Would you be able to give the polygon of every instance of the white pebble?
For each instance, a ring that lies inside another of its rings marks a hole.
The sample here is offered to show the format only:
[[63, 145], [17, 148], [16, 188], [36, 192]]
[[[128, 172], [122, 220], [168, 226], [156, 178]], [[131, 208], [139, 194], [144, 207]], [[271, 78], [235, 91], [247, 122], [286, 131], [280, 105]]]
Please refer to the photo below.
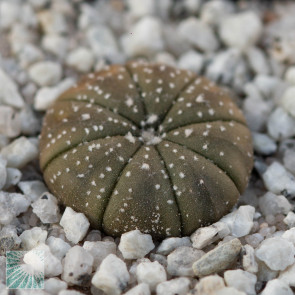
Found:
[[64, 212], [60, 221], [60, 225], [64, 228], [67, 239], [73, 243], [76, 244], [84, 238], [87, 232], [90, 225], [89, 221], [83, 213], [78, 213], [69, 207], [67, 207]]
[[221, 23], [220, 30], [220, 36], [222, 40], [227, 46], [232, 47], [236, 47], [242, 50], [244, 50], [255, 44], [259, 38], [262, 32], [262, 25], [261, 21], [257, 15], [252, 11], [248, 11], [240, 13], [231, 15], [223, 19]]
[[[44, 259], [37, 254], [37, 251], [33, 250], [33, 251], [31, 250], [24, 254], [23, 260], [25, 264], [31, 267], [31, 271], [32, 270], [35, 272], [40, 272], [44, 273]], [[41, 253], [44, 254], [44, 253], [45, 252]]]
[[99, 241], [93, 242], [89, 241], [85, 241], [83, 245], [84, 249], [91, 254], [94, 260], [93, 267], [94, 270], [97, 270], [103, 260], [110, 254], [116, 254], [116, 248], [117, 248], [115, 243], [111, 241]]
[[285, 92], [284, 92], [280, 101], [280, 103], [284, 110], [292, 116], [295, 117], [295, 98], [294, 100], [295, 94], [295, 86], [287, 88]]
[[287, 240], [283, 238], [278, 237], [275, 237], [264, 240], [259, 247], [255, 250], [255, 254], [257, 258], [264, 262], [270, 269], [275, 270], [282, 270], [286, 269], [290, 265], [292, 265], [295, 261], [294, 257], [295, 253], [295, 249], [293, 244]]
[[72, 290], [63, 290], [59, 292], [58, 295], [83, 295], [85, 294], [78, 291]]
[[30, 200], [27, 196], [17, 193], [10, 193], [2, 191], [0, 191], [0, 224], [6, 225], [11, 223], [14, 218], [20, 214], [27, 211], [28, 208], [30, 204]]
[[295, 66], [290, 66], [286, 71], [284, 78], [286, 82], [290, 83], [291, 85], [295, 85]]
[[196, 294], [214, 294], [219, 290], [224, 288], [225, 286], [223, 278], [216, 274], [217, 275], [210, 275], [200, 279], [200, 281], [195, 285], [195, 289], [196, 289], [198, 293]]
[[60, 58], [64, 59], [67, 53], [69, 42], [67, 38], [60, 35], [54, 34], [46, 34], [42, 39], [42, 48]]
[[139, 263], [136, 269], [136, 275], [138, 283], [147, 283], [149, 286], [151, 291], [155, 291], [158, 284], [167, 280], [167, 276], [164, 267], [156, 261], [152, 262], [148, 261], [144, 261], [144, 262]]
[[66, 61], [67, 65], [68, 65], [81, 72], [89, 72], [93, 66], [94, 64], [94, 56], [92, 52], [92, 51], [87, 48], [83, 47], [79, 47], [69, 53], [67, 58]]
[[38, 62], [43, 59], [43, 54], [41, 50], [36, 46], [32, 44], [28, 43], [24, 45], [23, 48], [18, 54], [20, 65], [23, 69], [27, 69], [28, 67], [34, 63]]
[[269, 281], [264, 289], [261, 294], [262, 295], [292, 295], [294, 294], [290, 288], [286, 283], [279, 279], [276, 279]]
[[35, 29], [37, 29], [38, 22], [37, 17], [31, 5], [27, 3], [24, 3], [21, 8], [22, 11], [20, 15], [20, 20], [24, 26]]
[[30, 198], [32, 202], [37, 200], [42, 194], [48, 190], [44, 184], [44, 183], [38, 180], [34, 180], [32, 181], [22, 181], [18, 183], [18, 186], [22, 192]]
[[269, 155], [275, 153], [277, 146], [274, 140], [267, 135], [263, 133], [259, 133], [253, 132], [252, 135], [253, 140], [253, 144], [254, 150], [260, 154], [265, 155]]
[[186, 40], [194, 46], [200, 50], [206, 52], [212, 52], [216, 50], [219, 46], [218, 41], [211, 27], [201, 21], [195, 17], [191, 17], [180, 22], [177, 32]]
[[295, 194], [295, 180], [294, 176], [290, 173], [278, 162], [273, 162], [267, 169], [262, 176], [266, 188], [275, 194], [279, 194], [283, 191], [285, 190], [290, 194]]
[[240, 51], [235, 48], [230, 48], [228, 49], [220, 52], [215, 55], [209, 65], [207, 66], [206, 71], [206, 75], [210, 79], [214, 81], [221, 81], [222, 83], [229, 84], [234, 79], [235, 73], [242, 61]]
[[65, 15], [60, 12], [56, 11], [52, 9], [45, 9], [41, 11], [40, 11], [37, 16], [40, 24], [43, 30], [46, 34], [62, 34], [67, 32], [67, 23]]
[[[23, 108], [19, 114], [21, 123], [21, 132], [25, 135], [29, 136], [33, 136], [38, 133], [40, 132], [41, 126], [41, 121], [39, 117], [37, 117], [37, 116], [30, 106], [27, 105], [25, 108]], [[32, 95], [31, 99], [33, 97]]]
[[145, 283], [141, 283], [139, 284], [128, 291], [129, 292], [124, 293], [124, 295], [150, 295], [151, 293], [149, 287], [149, 285]]
[[293, 173], [294, 176], [295, 174], [295, 141], [294, 144], [291, 138], [290, 142], [287, 138], [286, 143], [286, 147], [284, 151], [283, 149], [283, 163], [286, 169]]
[[180, 238], [176, 237], [172, 237], [164, 240], [161, 243], [158, 247], [156, 251], [158, 254], [167, 255], [177, 248], [183, 246], [191, 247], [192, 245], [192, 244], [189, 237], [184, 237]]
[[7, 146], [2, 149], [0, 153], [7, 161], [7, 165], [8, 167], [17, 168], [19, 169], [23, 167], [30, 162], [38, 157], [38, 149], [35, 144], [33, 144], [30, 140], [23, 136], [16, 139]]
[[193, 247], [197, 249], [201, 249], [210, 244], [218, 240], [219, 239], [221, 239], [230, 234], [230, 230], [227, 224], [222, 222], [217, 222], [207, 227], [202, 227], [196, 230], [191, 236], [191, 240], [193, 243]]
[[219, 290], [218, 290], [213, 294], [216, 295], [246, 295], [246, 293], [240, 291], [232, 287], [227, 287], [223, 288]]
[[110, 59], [114, 58], [119, 55], [118, 51], [118, 47], [116, 39], [111, 29], [108, 27], [100, 24], [89, 28], [86, 34], [86, 37], [89, 44], [91, 48], [93, 53], [97, 58], [101, 59], [102, 57], [106, 57]]
[[278, 279], [282, 280], [284, 282], [288, 285], [294, 287], [295, 287], [295, 264], [292, 265], [288, 267], [283, 271], [281, 271], [278, 277]]
[[243, 269], [251, 273], [255, 273], [254, 274], [258, 272], [258, 265], [255, 258], [255, 252], [253, 247], [247, 244], [243, 246], [243, 249], [245, 253], [242, 258]]
[[178, 67], [184, 69], [193, 71], [200, 74], [204, 64], [204, 56], [196, 51], [191, 50], [187, 52], [179, 57], [178, 63]]
[[176, 294], [181, 295], [185, 295], [188, 293], [189, 289], [190, 281], [189, 279], [184, 277], [179, 277], [181, 278], [177, 278], [164, 282], [163, 282], [157, 285], [156, 290], [156, 294], [159, 295], [174, 295]]
[[118, 248], [122, 253], [124, 259], [133, 259], [142, 258], [150, 252], [155, 246], [152, 240], [152, 237], [148, 234], [143, 234], [138, 230], [134, 230], [123, 234], [121, 237], [120, 243]]
[[233, 287], [249, 295], [256, 295], [255, 286], [257, 279], [255, 275], [243, 270], [239, 269], [235, 270], [229, 270], [224, 273], [224, 279], [225, 281], [227, 286]]
[[33, 43], [36, 35], [35, 35], [34, 31], [30, 29], [22, 24], [18, 22], [16, 22], [12, 27], [9, 35], [10, 47], [13, 53], [13, 54], [18, 55], [25, 45], [25, 44], [29, 43]]
[[[8, 168], [6, 169], [7, 175], [5, 184], [4, 189], [5, 190], [9, 189], [10, 187], [18, 184], [22, 176], [22, 172], [18, 169], [14, 168]], [[1, 185], [0, 183], [0, 187], [1, 189]], [[0, 174], [1, 175], [1, 171], [0, 173]], [[1, 159], [0, 161], [1, 163]], [[0, 176], [0, 178], [2, 177]], [[0, 169], [1, 170], [1, 167]]]
[[262, 74], [266, 75], [269, 74], [270, 70], [270, 67], [268, 63], [266, 56], [262, 50], [257, 47], [251, 47], [246, 51], [246, 55], [248, 60], [248, 62], [252, 70], [257, 74]]
[[281, 237], [288, 240], [289, 241], [295, 246], [295, 227], [293, 228], [292, 228], [284, 232]]
[[53, 277], [58, 276], [62, 273], [62, 269], [63, 269], [61, 261], [51, 253], [49, 246], [45, 245], [44, 243], [40, 243], [34, 248], [30, 251], [42, 251], [44, 254], [44, 273], [46, 277]]
[[63, 268], [64, 266], [63, 272], [61, 278], [65, 281], [70, 285], [83, 285], [87, 284], [90, 280], [90, 274], [92, 273], [93, 257], [84, 249], [80, 246], [76, 245], [69, 250], [66, 255], [63, 261]]
[[155, 59], [154, 59], [156, 63], [163, 63], [167, 65], [169, 65], [175, 67], [176, 63], [175, 58], [172, 54], [169, 53], [164, 51], [165, 52], [160, 52], [156, 54]]
[[267, 123], [267, 128], [268, 134], [276, 140], [279, 140], [291, 137], [295, 135], [295, 118], [294, 118], [287, 113], [282, 107], [277, 107], [270, 115], [268, 118]]
[[28, 0], [28, 1], [31, 5], [33, 8], [37, 10], [45, 7], [45, 5], [47, 5], [49, 1], [50, 0]]
[[236, 210], [231, 213], [230, 213], [223, 217], [220, 221], [226, 223], [228, 226], [230, 230], [231, 235], [235, 236], [236, 237], [241, 237], [246, 235], [249, 234], [253, 226], [253, 221], [255, 210], [255, 208], [249, 205], [244, 205], [246, 206], [241, 206]]
[[201, 7], [203, 3], [202, 0], [184, 0], [183, 2], [183, 6], [186, 12], [188, 12], [190, 14], [194, 14], [194, 15], [198, 14]]
[[0, 104], [3, 104], [18, 108], [20, 108], [24, 107], [24, 103], [23, 99], [19, 93], [17, 84], [0, 68]]
[[287, 224], [289, 228], [295, 227], [295, 213], [291, 211], [290, 211], [284, 219], [285, 220], [283, 220], [285, 224]]
[[108, 294], [113, 295], [120, 295], [124, 290], [127, 286], [130, 276], [127, 269], [126, 265], [123, 261], [113, 254], [110, 254], [103, 260], [99, 268], [92, 278], [92, 284], [97, 288], [103, 291]]
[[177, 30], [171, 26], [165, 26], [162, 28], [163, 32], [163, 39], [164, 39], [167, 50], [173, 54], [175, 56], [179, 56], [183, 54], [184, 54], [192, 49], [190, 43], [182, 36], [181, 36]]
[[156, 5], [156, 4], [155, 0], [149, 0], [138, 2], [140, 1], [134, 0], [128, 0], [127, 3], [127, 5], [129, 9], [129, 11], [133, 18], [141, 18], [147, 15], [153, 15], [155, 11]]
[[[162, 30], [162, 26], [159, 20], [153, 17], [147, 16], [138, 21], [131, 29], [132, 34], [128, 33], [128, 34], [122, 36], [121, 41], [124, 52], [129, 56], [136, 56], [140, 55], [147, 56], [151, 56], [157, 52], [162, 51], [164, 47], [164, 43], [162, 39], [162, 35], [161, 30]], [[150, 38], [146, 38], [147, 35]]]
[[33, 212], [38, 216], [43, 223], [54, 223], [59, 222], [60, 218], [60, 216], [58, 204], [57, 199], [51, 194], [47, 192], [46, 191], [39, 199], [32, 203]]
[[229, 15], [235, 10], [234, 6], [231, 2], [227, 1], [219, 0], [214, 0], [205, 2], [202, 4], [201, 13], [200, 17], [202, 21], [210, 25], [219, 25], [220, 21], [225, 18]]
[[171, 253], [168, 255], [167, 260], [167, 271], [170, 275], [175, 276], [188, 276], [193, 277], [194, 275], [192, 267], [193, 263], [200, 259], [204, 254], [205, 253], [201, 250], [194, 249], [190, 247], [183, 246], [177, 248]]
[[44, 111], [48, 109], [54, 102], [59, 96], [61, 94], [69, 88], [74, 84], [75, 80], [71, 78], [66, 78], [57, 85], [53, 87], [43, 87], [38, 90], [35, 97], [34, 98], [34, 106], [35, 110]]
[[69, 243], [65, 242], [63, 239], [52, 236], [51, 236], [46, 240], [46, 244], [49, 246], [51, 253], [59, 259], [61, 260], [66, 254], [71, 247]]
[[14, 23], [18, 21], [21, 14], [21, 7], [18, 3], [9, 1], [1, 1], [0, 4], [0, 13], [1, 17], [0, 28], [3, 29], [9, 29]]
[[261, 213], [265, 216], [269, 215], [286, 214], [292, 209], [292, 206], [287, 199], [287, 198], [282, 195], [276, 195], [271, 192], [268, 192], [259, 198], [259, 205]]
[[68, 289], [67, 288], [67, 283], [57, 278], [51, 278], [44, 281], [44, 290], [51, 294], [59, 294], [60, 291]]
[[44, 62], [39, 62], [32, 65], [29, 69], [28, 73], [30, 77], [34, 82], [40, 86], [51, 86], [56, 84], [61, 80], [62, 74], [62, 69], [60, 64], [55, 62], [47, 61], [42, 61]]
[[12, 138], [18, 136], [21, 132], [21, 121], [19, 113], [15, 111], [12, 107], [8, 106], [0, 105], [0, 133], [8, 137]]
[[268, 100], [269, 103], [275, 103], [270, 100], [272, 99], [277, 100], [281, 98], [282, 93], [286, 88], [286, 84], [278, 78], [274, 76], [262, 74], [257, 74], [254, 80], [254, 84], [258, 89], [264, 98], [264, 99]]
[[[264, 99], [253, 96], [248, 96], [244, 101], [243, 109], [249, 128], [253, 131], [259, 132], [264, 130], [268, 119], [268, 117], [272, 109], [272, 104], [268, 103], [270, 102], [265, 100]], [[255, 91], [259, 92], [258, 91], [257, 88]]]
[[9, 140], [8, 137], [2, 134], [0, 134], [0, 149], [1, 149], [5, 146], [9, 144]]
[[19, 236], [22, 242], [22, 248], [25, 250], [30, 250], [34, 248], [40, 244], [44, 244], [46, 240], [48, 234], [46, 230], [43, 230], [39, 227], [34, 227], [34, 228], [27, 230], [26, 230]]

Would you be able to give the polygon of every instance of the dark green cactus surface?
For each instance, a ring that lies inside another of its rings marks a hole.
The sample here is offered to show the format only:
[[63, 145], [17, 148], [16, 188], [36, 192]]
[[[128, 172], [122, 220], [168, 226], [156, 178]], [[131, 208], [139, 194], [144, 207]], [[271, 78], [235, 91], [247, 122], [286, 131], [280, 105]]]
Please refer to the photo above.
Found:
[[253, 163], [251, 137], [242, 113], [229, 97], [228, 93], [216, 86], [210, 81], [191, 72], [162, 65], [153, 65], [140, 62], [130, 62], [124, 66], [111, 66], [97, 73], [89, 74], [76, 85], [61, 95], [45, 116], [40, 145], [41, 154], [40, 163], [48, 187], [64, 204], [86, 215], [94, 227], [101, 229], [109, 235], [118, 236], [127, 231], [136, 229], [160, 239], [170, 236], [189, 235], [199, 227], [215, 222], [229, 212], [246, 186]]

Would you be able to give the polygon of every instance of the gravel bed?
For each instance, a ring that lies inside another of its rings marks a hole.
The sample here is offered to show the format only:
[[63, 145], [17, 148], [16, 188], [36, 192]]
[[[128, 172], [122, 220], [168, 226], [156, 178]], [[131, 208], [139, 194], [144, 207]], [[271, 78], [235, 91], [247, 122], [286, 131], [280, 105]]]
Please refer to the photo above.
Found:
[[[214, 1], [191, 0], [178, 1], [168, 0], [111, 0], [107, 1], [51, 0], [0, 0], [0, 294], [45, 294], [74, 295], [78, 294], [179, 295], [246, 295], [289, 295], [294, 294], [295, 288], [295, 36], [295, 3], [291, 1]], [[101, 69], [107, 64], [122, 63], [137, 58], [164, 63], [201, 74], [232, 91], [236, 101], [243, 110], [252, 133], [255, 156], [255, 164], [248, 187], [233, 210], [216, 223], [199, 229], [189, 237], [173, 238], [157, 241], [137, 230], [126, 233], [115, 239], [91, 228], [85, 215], [60, 205], [44, 184], [38, 163], [38, 142], [44, 113], [61, 93], [73, 85], [82, 74]], [[44, 290], [7, 290], [5, 283], [6, 254], [7, 250], [27, 250], [24, 261], [36, 263], [35, 250], [42, 250], [45, 255], [45, 277]]]

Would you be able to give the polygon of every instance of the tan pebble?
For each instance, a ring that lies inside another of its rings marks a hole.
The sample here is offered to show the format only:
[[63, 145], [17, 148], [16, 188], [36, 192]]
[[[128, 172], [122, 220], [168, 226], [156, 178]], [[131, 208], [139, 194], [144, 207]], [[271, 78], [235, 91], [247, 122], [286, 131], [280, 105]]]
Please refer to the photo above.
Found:
[[193, 265], [193, 270], [196, 276], [201, 277], [215, 273], [219, 272], [226, 269], [233, 263], [240, 252], [242, 245], [239, 239], [236, 238], [228, 242], [219, 246], [207, 253], [197, 261]]

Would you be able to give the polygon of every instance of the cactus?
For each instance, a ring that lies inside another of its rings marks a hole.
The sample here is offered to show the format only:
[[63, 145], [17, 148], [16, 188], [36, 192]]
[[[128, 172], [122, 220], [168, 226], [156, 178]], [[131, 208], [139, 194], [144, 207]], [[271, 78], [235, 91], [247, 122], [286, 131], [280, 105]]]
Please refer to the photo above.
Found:
[[241, 112], [226, 92], [209, 81], [189, 71], [176, 69], [169, 66], [139, 62], [129, 62], [125, 66], [113, 65], [99, 72], [89, 74], [76, 85], [62, 94], [48, 111], [45, 117], [40, 142], [40, 165], [49, 188], [65, 205], [85, 214], [93, 226], [112, 236], [118, 236], [127, 231], [137, 229], [158, 239], [173, 236], [189, 235], [198, 228], [216, 221], [229, 212], [246, 186], [253, 163], [251, 137], [244, 118]]

